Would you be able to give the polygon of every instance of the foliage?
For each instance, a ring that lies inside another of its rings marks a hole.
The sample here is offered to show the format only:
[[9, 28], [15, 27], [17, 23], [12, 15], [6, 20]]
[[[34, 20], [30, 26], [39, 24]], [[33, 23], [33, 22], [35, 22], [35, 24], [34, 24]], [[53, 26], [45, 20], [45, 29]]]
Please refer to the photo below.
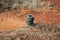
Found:
[[37, 7], [43, 7], [41, 8], [48, 7], [52, 7], [53, 5], [53, 4], [48, 2], [47, 5], [45, 2], [41, 2], [41, 0], [28, 0], [30, 1], [26, 0], [0, 0], [0, 9], [5, 9], [3, 10], [8, 9], [16, 9], [20, 7], [21, 6], [23, 6], [29, 9], [36, 10], [39, 8]]

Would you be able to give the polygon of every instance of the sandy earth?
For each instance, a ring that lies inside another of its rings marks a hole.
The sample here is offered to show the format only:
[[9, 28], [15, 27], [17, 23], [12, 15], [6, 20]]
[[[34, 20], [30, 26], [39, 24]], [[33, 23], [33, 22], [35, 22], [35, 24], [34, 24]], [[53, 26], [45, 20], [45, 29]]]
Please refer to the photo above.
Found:
[[36, 13], [36, 11], [28, 10], [27, 9], [23, 7], [24, 8], [20, 8], [17, 10], [13, 10], [6, 12], [0, 13], [0, 31], [8, 31], [18, 28], [23, 27], [27, 24], [25, 23], [26, 19], [26, 15], [29, 14], [33, 14], [35, 18], [35, 21], [33, 22], [38, 23], [39, 22], [43, 23], [54, 24], [58, 24], [60, 27], [60, 11], [53, 9], [55, 10], [43, 9], [38, 9]]

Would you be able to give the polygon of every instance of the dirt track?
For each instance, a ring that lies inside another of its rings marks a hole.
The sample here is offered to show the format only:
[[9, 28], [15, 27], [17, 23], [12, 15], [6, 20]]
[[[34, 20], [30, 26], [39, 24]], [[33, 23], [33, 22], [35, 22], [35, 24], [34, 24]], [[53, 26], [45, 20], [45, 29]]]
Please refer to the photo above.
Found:
[[30, 13], [34, 15], [35, 19], [35, 22], [38, 23], [38, 22], [51, 24], [58, 24], [60, 27], [60, 12], [56, 10], [43, 9], [39, 9], [36, 13], [36, 11], [28, 10], [26, 8], [23, 8], [19, 9], [17, 11], [15, 10], [16, 11], [13, 10], [6, 12], [1, 13], [0, 16], [0, 31], [6, 31], [18, 28], [22, 27], [26, 25], [25, 21], [26, 19], [26, 15]]

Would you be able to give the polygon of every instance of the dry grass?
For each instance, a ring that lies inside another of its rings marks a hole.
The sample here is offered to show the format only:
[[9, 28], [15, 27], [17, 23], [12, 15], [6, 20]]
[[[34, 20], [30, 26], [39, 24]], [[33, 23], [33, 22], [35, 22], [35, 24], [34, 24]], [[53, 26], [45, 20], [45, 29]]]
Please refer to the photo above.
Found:
[[[50, 26], [47, 26], [43, 24], [42, 25], [37, 27], [38, 26], [34, 27], [29, 26], [31, 27], [20, 28], [9, 32], [6, 32], [0, 33], [0, 40], [60, 40], [60, 27], [58, 32], [58, 27], [57, 26], [53, 26], [53, 24], [50, 28]], [[42, 29], [39, 28], [42, 26]], [[38, 25], [38, 24], [37, 23], [37, 25]], [[50, 29], [51, 29], [51, 30], [50, 31]]]

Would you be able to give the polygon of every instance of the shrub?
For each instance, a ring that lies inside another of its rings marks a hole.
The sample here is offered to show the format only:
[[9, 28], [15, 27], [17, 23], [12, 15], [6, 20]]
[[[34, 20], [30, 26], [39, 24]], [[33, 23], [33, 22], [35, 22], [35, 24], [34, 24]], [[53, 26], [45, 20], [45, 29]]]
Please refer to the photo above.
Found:
[[50, 7], [54, 5], [52, 3], [48, 3], [46, 4], [45, 2], [41, 2], [41, 0], [0, 0], [0, 7], [1, 5], [0, 9], [2, 6], [2, 9], [6, 10], [4, 9], [16, 9], [20, 7], [21, 6], [23, 6], [29, 9], [36, 10], [39, 8], [37, 7], [42, 7], [43, 8], [47, 6], [48, 7]]

